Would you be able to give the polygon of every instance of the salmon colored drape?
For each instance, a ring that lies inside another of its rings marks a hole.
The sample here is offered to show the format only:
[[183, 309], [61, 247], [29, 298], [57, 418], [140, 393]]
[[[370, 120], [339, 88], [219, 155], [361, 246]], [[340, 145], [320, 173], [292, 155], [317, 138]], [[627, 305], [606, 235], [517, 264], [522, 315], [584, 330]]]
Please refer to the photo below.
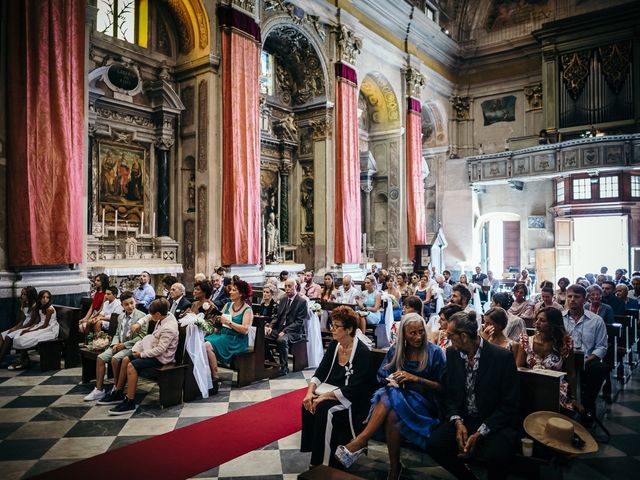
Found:
[[409, 258], [415, 261], [415, 244], [426, 244], [426, 214], [425, 209], [424, 186], [422, 174], [422, 156], [421, 125], [420, 103], [414, 99], [409, 99], [409, 107], [407, 115], [406, 159], [407, 163], [407, 201]]
[[222, 35], [223, 113], [223, 193], [222, 216], [222, 263], [226, 265], [231, 264], [260, 264], [260, 193], [259, 80], [259, 46], [254, 39], [232, 29], [224, 29]]
[[336, 187], [335, 262], [339, 264], [344, 263], [360, 263], [362, 258], [361, 247], [360, 169], [359, 160], [357, 105], [357, 92], [355, 71], [346, 65], [336, 64], [337, 81], [336, 92], [336, 120], [335, 124], [336, 138]]
[[85, 144], [84, 133], [84, 69], [86, 0], [21, 0], [7, 2], [7, 94], [8, 226], [8, 259], [11, 266], [61, 265], [82, 262], [83, 238], [83, 164]]

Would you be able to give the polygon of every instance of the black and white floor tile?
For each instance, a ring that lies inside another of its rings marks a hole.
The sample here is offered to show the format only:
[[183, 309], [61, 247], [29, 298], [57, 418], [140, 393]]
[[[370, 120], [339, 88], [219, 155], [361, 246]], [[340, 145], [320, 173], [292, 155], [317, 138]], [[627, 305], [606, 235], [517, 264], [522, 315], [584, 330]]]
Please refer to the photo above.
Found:
[[[292, 373], [282, 378], [260, 382], [243, 388], [232, 388], [228, 371], [219, 395], [164, 409], [158, 405], [158, 386], [141, 378], [137, 398], [139, 407], [135, 413], [114, 417], [107, 414], [109, 407], [98, 406], [93, 402], [84, 402], [83, 397], [93, 389], [93, 384], [82, 385], [80, 368], [41, 373], [36, 363], [30, 370], [15, 372], [0, 368], [0, 477], [6, 480], [30, 477], [82, 459], [241, 408], [305, 386], [313, 371]], [[574, 461], [563, 477], [568, 480], [589, 479], [596, 480], [634, 478], [640, 469], [640, 381], [633, 379], [626, 387], [615, 404], [606, 407], [605, 422], [613, 437], [608, 444], [601, 444], [599, 452]], [[235, 479], [292, 480], [308, 468], [309, 454], [298, 452], [300, 437], [299, 432], [195, 476], [200, 479]], [[372, 441], [367, 458], [363, 457], [351, 469], [353, 474], [373, 480], [388, 478], [386, 445]], [[449, 475], [424, 455], [411, 451], [403, 451], [402, 461], [407, 468], [402, 478], [416, 479], [425, 477], [451, 479]]]

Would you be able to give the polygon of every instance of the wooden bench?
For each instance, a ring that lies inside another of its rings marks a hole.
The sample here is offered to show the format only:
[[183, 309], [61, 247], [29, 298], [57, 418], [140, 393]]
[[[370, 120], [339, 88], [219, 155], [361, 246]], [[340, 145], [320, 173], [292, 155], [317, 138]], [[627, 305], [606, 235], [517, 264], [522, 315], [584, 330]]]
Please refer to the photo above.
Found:
[[56, 311], [56, 319], [59, 325], [58, 339], [40, 342], [33, 348], [38, 351], [40, 358], [40, 368], [42, 372], [60, 369], [62, 357], [65, 361], [65, 368], [75, 367], [78, 362], [77, 334], [80, 316], [80, 309], [75, 307], [71, 307], [59, 305], [53, 305]]
[[[236, 387], [242, 387], [251, 384], [251, 383], [272, 377], [265, 367], [265, 343], [264, 328], [265, 324], [269, 319], [266, 317], [255, 315], [252, 326], [256, 328], [256, 332], [254, 346], [249, 351], [234, 355], [231, 363], [228, 367], [237, 373]], [[184, 352], [184, 362], [187, 366], [183, 389], [184, 401], [187, 402], [198, 398], [201, 394], [193, 373], [193, 363], [187, 352]]]
[[231, 363], [231, 368], [237, 372], [237, 379], [236, 386], [241, 387], [245, 386], [256, 381], [264, 379], [269, 377], [265, 369], [265, 324], [269, 322], [271, 318], [255, 315], [252, 326], [256, 328], [256, 334], [253, 348], [246, 352], [241, 353], [234, 356]]
[[[186, 331], [186, 327], [179, 327], [179, 339], [174, 362], [162, 366], [145, 369], [140, 372], [140, 376], [157, 382], [159, 386], [160, 394], [159, 402], [162, 408], [175, 405], [181, 404], [183, 400], [183, 390], [185, 379], [185, 375], [188, 365], [184, 363], [185, 359], [184, 351], [185, 347]], [[151, 321], [148, 328], [148, 334], [152, 334], [157, 322]]]
[[[104, 351], [91, 350], [87, 347], [82, 347], [80, 350], [80, 354], [82, 366], [82, 383], [88, 383], [96, 378], [96, 369], [97, 357]], [[117, 330], [119, 314], [114, 313], [111, 315], [109, 328], [107, 332], [110, 338], [113, 338]], [[107, 365], [107, 378], [113, 378], [113, 372], [110, 361]]]

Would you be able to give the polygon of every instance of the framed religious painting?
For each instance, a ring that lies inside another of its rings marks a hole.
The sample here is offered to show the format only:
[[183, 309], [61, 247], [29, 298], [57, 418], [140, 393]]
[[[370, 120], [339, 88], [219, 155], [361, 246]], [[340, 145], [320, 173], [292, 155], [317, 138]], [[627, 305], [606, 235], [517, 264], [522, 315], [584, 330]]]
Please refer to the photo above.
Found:
[[115, 210], [118, 210], [119, 221], [137, 224], [141, 222], [144, 205], [145, 172], [147, 164], [148, 150], [140, 146], [120, 144], [108, 142], [99, 142], [97, 150], [98, 177], [98, 197], [99, 215], [102, 216], [104, 211], [107, 221], [115, 220]]

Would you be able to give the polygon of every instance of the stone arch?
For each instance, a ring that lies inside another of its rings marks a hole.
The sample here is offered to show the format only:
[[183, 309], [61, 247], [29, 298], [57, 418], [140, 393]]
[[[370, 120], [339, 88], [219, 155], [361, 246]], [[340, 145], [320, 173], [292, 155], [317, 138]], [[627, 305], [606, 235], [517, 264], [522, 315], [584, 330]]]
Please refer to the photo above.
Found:
[[180, 53], [186, 55], [190, 54], [194, 51], [206, 51], [210, 50], [210, 22], [202, 0], [163, 0], [172, 14], [176, 25]]
[[328, 62], [325, 56], [322, 42], [316, 33], [309, 30], [303, 25], [292, 24], [290, 16], [284, 15], [274, 15], [261, 24], [262, 28], [263, 49], [266, 44], [270, 36], [279, 29], [288, 28], [295, 30], [298, 34], [302, 35], [317, 57], [322, 74], [322, 82], [324, 86], [325, 94], [327, 98], [331, 97], [330, 92], [331, 82], [328, 75]]
[[314, 40], [311, 34], [301, 27], [283, 21], [270, 23], [265, 29], [263, 35], [263, 49], [274, 55], [276, 59], [276, 76], [280, 85], [285, 87], [282, 95], [284, 102], [293, 105], [302, 105], [313, 99], [321, 97], [327, 97], [328, 80], [326, 62]]
[[400, 109], [396, 94], [391, 84], [382, 73], [376, 71], [367, 73], [362, 82], [360, 88], [360, 94], [359, 105], [365, 103], [366, 109], [362, 112], [368, 116], [362, 122], [368, 126], [369, 133], [394, 129], [401, 127]]
[[438, 103], [431, 101], [427, 101], [422, 106], [422, 140], [423, 150], [439, 147], [447, 144], [447, 121], [442, 109]]

